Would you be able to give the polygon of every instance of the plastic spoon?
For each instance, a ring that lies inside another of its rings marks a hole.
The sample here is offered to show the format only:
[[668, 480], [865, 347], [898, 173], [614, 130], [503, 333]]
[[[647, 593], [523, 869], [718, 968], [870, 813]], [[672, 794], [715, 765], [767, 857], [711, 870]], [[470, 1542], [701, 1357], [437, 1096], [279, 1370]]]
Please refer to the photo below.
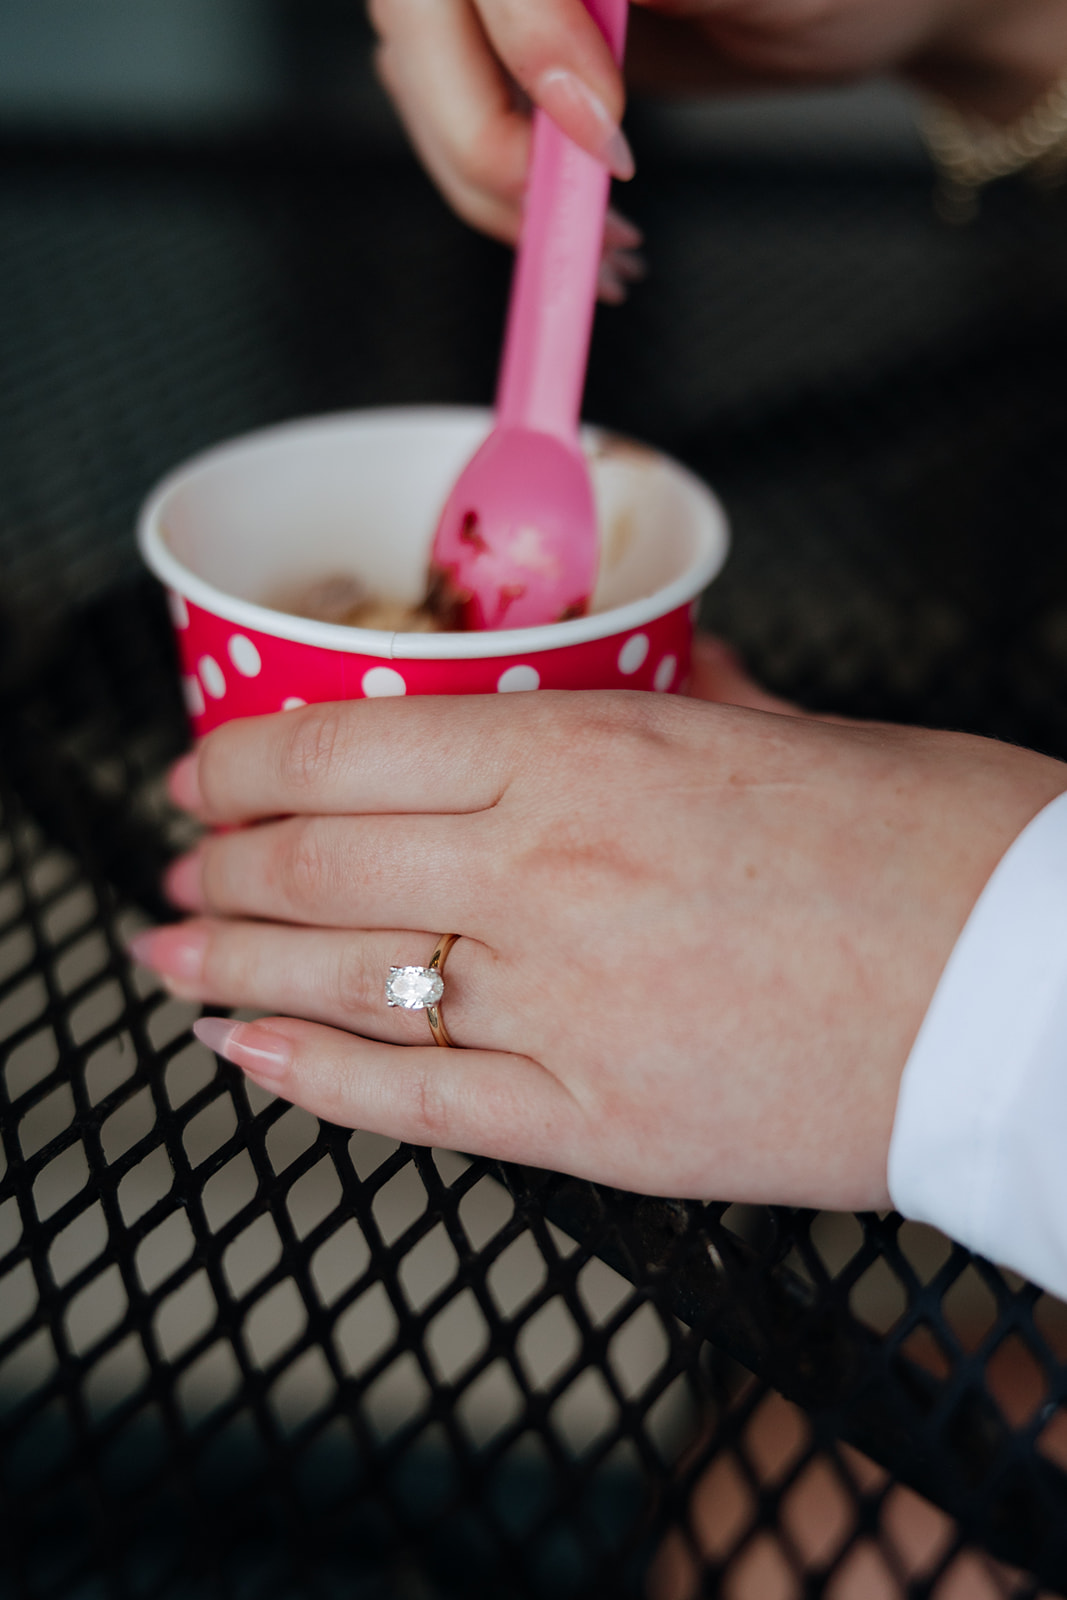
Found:
[[[540, 625], [586, 613], [597, 576], [599, 549], [592, 485], [577, 433], [584, 386], [610, 180], [607, 168], [564, 136], [543, 111], [536, 112], [526, 206], [512, 288], [493, 430], [460, 475], [442, 512], [431, 554], [431, 591], [436, 609], [461, 629], [482, 630]], [[628, 0], [585, 0], [618, 61], [623, 60]]]

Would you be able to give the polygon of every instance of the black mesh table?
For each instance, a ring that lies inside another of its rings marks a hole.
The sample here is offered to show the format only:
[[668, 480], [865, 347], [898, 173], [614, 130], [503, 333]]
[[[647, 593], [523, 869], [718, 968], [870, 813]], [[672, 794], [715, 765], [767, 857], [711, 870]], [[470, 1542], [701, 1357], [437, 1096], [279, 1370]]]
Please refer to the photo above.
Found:
[[[160, 780], [186, 738], [162, 603], [132, 553], [133, 508], [159, 473], [203, 444], [285, 416], [363, 404], [487, 399], [509, 264], [450, 219], [411, 165], [367, 164], [323, 148], [72, 149], [8, 142], [0, 176], [0, 1347], [0, 1598], [78, 1600], [140, 1597], [751, 1596], [975, 1597], [1067, 1593], [1067, 1307], [901, 1218], [664, 1202], [322, 1125], [253, 1088], [191, 1040], [192, 1011], [129, 967], [124, 939], [160, 916], [159, 870], [184, 839]], [[667, 447], [709, 478], [729, 503], [737, 547], [705, 613], [772, 686], [813, 706], [983, 731], [1067, 756], [1067, 207], [1007, 188], [965, 235], [938, 226], [921, 173], [647, 161], [629, 199], [650, 240], [652, 280], [598, 328], [587, 410], [592, 418]]]

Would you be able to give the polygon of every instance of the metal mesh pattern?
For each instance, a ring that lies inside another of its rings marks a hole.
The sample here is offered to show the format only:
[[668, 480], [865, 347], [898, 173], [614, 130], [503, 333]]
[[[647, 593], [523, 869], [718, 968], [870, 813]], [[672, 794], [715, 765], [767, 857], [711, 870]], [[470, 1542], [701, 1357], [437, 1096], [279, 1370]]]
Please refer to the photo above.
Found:
[[[506, 277], [505, 258], [452, 223], [407, 166], [380, 172], [312, 156], [183, 159], [11, 151], [0, 199], [4, 395], [0, 525], [6, 648], [0, 716], [0, 1515], [0, 1597], [573, 1595], [936, 1596], [941, 1600], [1067, 1590], [1067, 1308], [901, 1219], [660, 1202], [327, 1127], [265, 1096], [190, 1040], [191, 1011], [130, 970], [122, 941], [160, 914], [158, 869], [182, 840], [159, 779], [184, 738], [162, 608], [129, 552], [130, 514], [154, 475], [195, 446], [275, 417], [342, 404], [486, 397]], [[588, 412], [675, 449], [726, 491], [738, 550], [707, 611], [777, 686], [814, 702], [1001, 733], [1067, 755], [1062, 693], [1065, 656], [1063, 213], [1005, 192], [970, 238], [940, 234], [910, 176], [692, 171], [648, 175], [632, 202], [649, 229], [658, 278], [599, 333]]]

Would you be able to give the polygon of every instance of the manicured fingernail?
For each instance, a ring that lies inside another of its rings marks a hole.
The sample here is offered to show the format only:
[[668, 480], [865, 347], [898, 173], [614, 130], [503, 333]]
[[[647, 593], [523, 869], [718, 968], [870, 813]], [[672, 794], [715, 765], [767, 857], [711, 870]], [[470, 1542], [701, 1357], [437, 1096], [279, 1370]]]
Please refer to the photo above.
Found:
[[636, 283], [647, 277], [648, 269], [646, 259], [637, 251], [621, 249], [613, 249], [608, 251], [605, 257], [615, 275], [625, 283]]
[[553, 68], [542, 74], [534, 87], [536, 100], [561, 128], [605, 164], [615, 177], [625, 181], [633, 176], [635, 169], [633, 156], [624, 134], [604, 103], [577, 74], [563, 68]]
[[200, 789], [198, 772], [199, 760], [198, 752], [194, 751], [183, 757], [171, 768], [167, 782], [168, 792], [173, 802], [182, 809], [189, 811], [196, 812], [202, 808], [202, 797]]
[[157, 973], [172, 992], [190, 998], [196, 997], [201, 991], [207, 934], [204, 929], [183, 924], [144, 931], [129, 942], [128, 951], [135, 961]]
[[285, 1077], [291, 1060], [291, 1049], [286, 1039], [260, 1023], [240, 1023], [221, 1018], [208, 1017], [199, 1019], [194, 1025], [193, 1032], [198, 1039], [217, 1054], [238, 1067], [264, 1086], [273, 1087]]
[[637, 249], [644, 241], [644, 235], [642, 230], [614, 207], [609, 207], [605, 220], [604, 242], [606, 248]]
[[176, 905], [185, 910], [201, 909], [201, 866], [199, 852], [192, 851], [172, 863], [166, 870], [163, 880], [164, 893]]
[[616, 128], [601, 152], [601, 158], [613, 176], [621, 181], [629, 181], [634, 175], [636, 168], [632, 150], [621, 128]]
[[625, 302], [627, 295], [626, 285], [615, 271], [609, 259], [605, 258], [599, 265], [597, 283], [598, 297], [604, 304], [619, 305]]

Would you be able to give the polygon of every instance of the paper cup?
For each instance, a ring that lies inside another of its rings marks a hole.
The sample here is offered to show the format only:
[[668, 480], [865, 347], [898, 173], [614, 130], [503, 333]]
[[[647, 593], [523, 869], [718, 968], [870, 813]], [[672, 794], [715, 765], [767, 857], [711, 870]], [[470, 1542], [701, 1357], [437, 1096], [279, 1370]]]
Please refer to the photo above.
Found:
[[422, 597], [436, 518], [456, 477], [489, 429], [491, 416], [480, 409], [401, 408], [343, 414], [280, 425], [216, 447], [177, 469], [150, 495], [139, 517], [138, 538], [146, 563], [167, 588], [177, 636], [186, 704], [197, 737], [231, 718], [282, 711], [308, 703], [384, 695], [493, 693], [544, 688], [680, 691], [687, 679], [695, 600], [724, 562], [729, 538], [721, 506], [705, 485], [676, 463], [646, 448], [588, 429], [584, 435], [595, 489], [602, 543], [601, 571], [591, 615], [551, 625], [495, 632], [427, 634], [377, 631], [309, 620], [276, 609], [278, 597], [336, 573], [356, 574], [376, 595], [416, 606]]

